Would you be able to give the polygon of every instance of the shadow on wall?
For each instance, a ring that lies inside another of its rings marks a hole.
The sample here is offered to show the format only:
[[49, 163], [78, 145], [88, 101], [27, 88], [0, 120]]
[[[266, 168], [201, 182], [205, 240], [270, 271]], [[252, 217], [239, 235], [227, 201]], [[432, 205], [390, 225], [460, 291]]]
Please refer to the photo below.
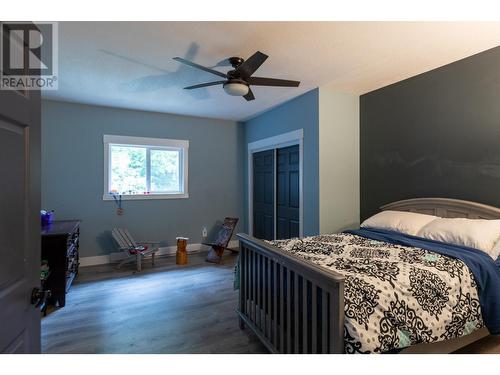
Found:
[[97, 242], [99, 245], [101, 249], [105, 249], [109, 251], [109, 253], [120, 251], [117, 244], [112, 237], [111, 232], [111, 230], [108, 230], [97, 235]]

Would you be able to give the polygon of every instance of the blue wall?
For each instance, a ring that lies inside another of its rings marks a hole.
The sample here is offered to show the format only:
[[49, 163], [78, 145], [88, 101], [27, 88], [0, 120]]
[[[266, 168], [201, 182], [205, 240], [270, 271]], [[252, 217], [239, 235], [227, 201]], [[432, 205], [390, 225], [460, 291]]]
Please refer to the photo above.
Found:
[[[245, 140], [244, 151], [246, 155], [248, 143], [303, 128], [304, 132], [303, 149], [304, 184], [303, 188], [304, 208], [304, 235], [313, 235], [319, 233], [319, 112], [319, 92], [317, 88], [258, 116], [245, 123]], [[248, 215], [247, 197], [247, 159], [244, 157], [245, 169], [245, 228], [248, 229], [247, 219]]]
[[[127, 227], [137, 240], [151, 240], [162, 241], [165, 246], [175, 245], [175, 236], [188, 236], [191, 243], [200, 243], [202, 227], [213, 228], [217, 221], [227, 216], [243, 217], [243, 156], [244, 132], [243, 125], [235, 122], [111, 108], [49, 101], [44, 101], [42, 107], [42, 207], [56, 210], [56, 219], [81, 218], [81, 256], [101, 255], [116, 251], [116, 247], [108, 233], [114, 227]], [[117, 216], [114, 201], [103, 201], [103, 134], [180, 139], [190, 140], [189, 159], [189, 199], [124, 201], [125, 216]], [[243, 228], [242, 223], [237, 229]]]

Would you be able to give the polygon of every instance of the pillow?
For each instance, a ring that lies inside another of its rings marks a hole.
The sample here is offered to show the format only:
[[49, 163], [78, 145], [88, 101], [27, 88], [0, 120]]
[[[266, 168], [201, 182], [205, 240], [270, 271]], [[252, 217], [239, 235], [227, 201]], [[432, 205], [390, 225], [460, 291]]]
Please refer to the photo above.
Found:
[[382, 229], [395, 231], [410, 235], [416, 235], [418, 231], [430, 222], [431, 222], [439, 217], [431, 215], [410, 212], [396, 211], [392, 211], [383, 211], [369, 218], [362, 223], [361, 227]]
[[491, 256], [498, 261], [497, 262], [499, 265], [500, 267], [500, 237], [499, 239], [493, 248], [491, 253], [490, 256]]
[[499, 255], [494, 252], [499, 252], [500, 248], [496, 248], [495, 244], [497, 243], [500, 237], [500, 220], [471, 219], [463, 218], [438, 218], [428, 224], [419, 231], [417, 236], [425, 238], [452, 244], [470, 247], [480, 250], [488, 254], [495, 260]]

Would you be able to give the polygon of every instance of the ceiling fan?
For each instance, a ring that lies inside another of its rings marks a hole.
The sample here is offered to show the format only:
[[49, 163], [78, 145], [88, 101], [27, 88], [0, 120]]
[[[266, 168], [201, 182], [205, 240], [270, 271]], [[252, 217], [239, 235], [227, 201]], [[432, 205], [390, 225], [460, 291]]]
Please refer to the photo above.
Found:
[[224, 73], [200, 65], [180, 57], [174, 57], [173, 59], [179, 62], [224, 78], [224, 80], [204, 83], [183, 88], [189, 90], [210, 86], [222, 84], [224, 91], [228, 94], [234, 96], [242, 96], [248, 101], [254, 100], [255, 98], [250, 86], [268, 86], [291, 87], [298, 87], [301, 82], [297, 81], [260, 77], [253, 77], [252, 75], [264, 62], [269, 57], [261, 52], [258, 51], [246, 60], [240, 57], [231, 57], [227, 59], [234, 69]]

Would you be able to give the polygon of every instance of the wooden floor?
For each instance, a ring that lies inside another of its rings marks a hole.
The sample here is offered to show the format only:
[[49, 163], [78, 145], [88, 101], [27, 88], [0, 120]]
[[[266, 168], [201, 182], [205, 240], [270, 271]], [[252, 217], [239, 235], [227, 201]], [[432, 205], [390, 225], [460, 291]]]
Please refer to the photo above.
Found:
[[42, 353], [268, 353], [260, 341], [247, 330], [243, 331], [239, 329], [237, 316], [234, 311], [237, 305], [237, 292], [233, 290], [233, 268], [236, 257], [228, 252], [222, 265], [206, 263], [203, 254], [191, 254], [188, 266], [175, 266], [175, 257], [160, 258], [154, 268], [145, 261], [142, 273], [132, 274], [133, 265], [116, 272], [110, 265], [83, 268], [74, 285], [67, 296], [65, 307], [52, 312], [42, 319]]
[[[191, 254], [188, 266], [176, 266], [174, 257], [160, 258], [154, 267], [145, 261], [142, 273], [133, 274], [133, 265], [116, 272], [110, 265], [81, 268], [81, 272], [67, 297], [66, 307], [54, 311], [42, 320], [42, 353], [267, 353], [266, 349], [249, 330], [240, 331], [234, 310], [237, 305], [237, 292], [233, 290], [233, 266], [237, 256], [225, 254], [223, 266], [204, 262], [204, 254]], [[491, 336], [458, 351], [462, 353], [500, 353], [500, 338]]]
[[471, 344], [470, 345], [455, 352], [457, 354], [500, 354], [500, 336], [498, 335], [496, 336], [488, 336], [483, 339]]

